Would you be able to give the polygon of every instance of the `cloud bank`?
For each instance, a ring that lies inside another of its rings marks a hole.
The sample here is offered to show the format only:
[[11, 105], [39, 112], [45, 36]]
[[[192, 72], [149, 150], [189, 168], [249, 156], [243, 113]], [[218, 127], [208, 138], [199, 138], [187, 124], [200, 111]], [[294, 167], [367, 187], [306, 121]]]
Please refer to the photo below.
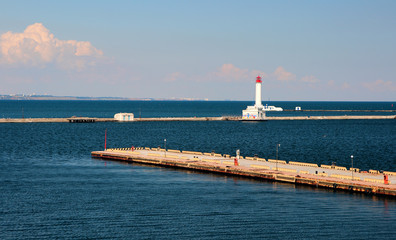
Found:
[[304, 82], [313, 84], [314, 83], [318, 83], [319, 81], [315, 76], [311, 75], [307, 76], [305, 76], [301, 78], [301, 81]]
[[223, 65], [215, 72], [208, 75], [213, 76], [220, 80], [229, 82], [240, 81], [248, 81], [254, 78], [259, 74], [262, 78], [266, 78], [268, 76], [265, 72], [257, 70], [251, 70], [239, 68], [232, 64], [228, 63]]
[[249, 73], [247, 69], [242, 69], [237, 67], [232, 64], [223, 64], [215, 75], [221, 78], [227, 79], [229, 81], [236, 80], [240, 80], [248, 78]]
[[174, 82], [183, 77], [184, 77], [184, 74], [183, 74], [179, 72], [175, 72], [173, 73], [172, 73], [166, 76], [165, 79], [166, 82]]
[[294, 80], [296, 79], [296, 75], [292, 73], [288, 72], [281, 66], [279, 66], [274, 72], [273, 74], [277, 80], [282, 81], [289, 81]]
[[29, 26], [21, 33], [14, 33], [10, 31], [1, 35], [0, 40], [0, 64], [4, 65], [38, 67], [42, 68], [48, 65], [53, 64], [59, 68], [64, 69], [74, 69], [81, 70], [86, 67], [95, 65], [98, 60], [103, 57], [103, 51], [96, 49], [89, 41], [63, 40], [57, 39], [49, 30], [40, 23], [36, 23]]
[[378, 80], [371, 82], [366, 82], [362, 83], [363, 87], [364, 87], [368, 89], [373, 92], [381, 92], [392, 91], [396, 91], [396, 85], [394, 82], [390, 81], [385, 81], [381, 79], [378, 79]]
[[259, 70], [252, 70], [244, 68], [240, 68], [231, 63], [225, 63], [220, 66], [216, 71], [211, 72], [201, 75], [190, 75], [179, 72], [170, 73], [162, 79], [166, 82], [172, 82], [182, 80], [182, 78], [187, 81], [193, 80], [199, 82], [211, 81], [226, 82], [247, 82], [252, 81], [258, 76], [265, 80], [267, 85], [270, 81], [273, 85], [277, 82], [284, 83], [288, 85], [294, 85], [299, 83], [308, 84], [312, 86], [320, 83], [319, 79], [312, 75], [307, 75], [303, 77], [299, 78], [296, 77], [296, 74], [286, 71], [283, 66], [279, 66], [271, 73], [267, 73], [263, 71]]

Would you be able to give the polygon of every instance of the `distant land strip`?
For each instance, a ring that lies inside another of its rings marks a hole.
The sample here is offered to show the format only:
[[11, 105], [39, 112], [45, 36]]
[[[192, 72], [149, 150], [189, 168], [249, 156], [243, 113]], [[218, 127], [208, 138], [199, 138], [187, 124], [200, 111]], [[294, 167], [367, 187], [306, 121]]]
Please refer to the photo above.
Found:
[[50, 100], [62, 101], [66, 100], [69, 101], [73, 100], [80, 101], [208, 101], [207, 97], [203, 99], [197, 98], [135, 98], [113, 97], [88, 97], [68, 96], [64, 96], [42, 95], [29, 95], [19, 94], [15, 94], [13, 95], [0, 95], [0, 100], [27, 100], [31, 101]]
[[[396, 119], [396, 115], [385, 115], [357, 116], [348, 116], [309, 116], [275, 117], [267, 117], [266, 120], [353, 120], [364, 120], [387, 119]], [[172, 117], [150, 118], [136, 118], [130, 122], [171, 121], [240, 121], [243, 119], [241, 117], [229, 116], [227, 117]], [[0, 123], [32, 123], [67, 122], [71, 122], [71, 120], [75, 120], [75, 118], [0, 118]], [[77, 119], [85, 120], [83, 119], [90, 120], [89, 122], [118, 122], [113, 118], [86, 118], [82, 117]], [[88, 122], [86, 121], [80, 121], [83, 122]]]

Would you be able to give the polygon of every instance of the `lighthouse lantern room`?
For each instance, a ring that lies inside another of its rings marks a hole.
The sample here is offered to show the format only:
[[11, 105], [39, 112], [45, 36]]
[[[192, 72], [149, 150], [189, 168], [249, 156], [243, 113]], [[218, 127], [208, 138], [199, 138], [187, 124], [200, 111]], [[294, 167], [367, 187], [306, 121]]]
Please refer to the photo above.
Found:
[[247, 108], [246, 109], [242, 111], [242, 120], [252, 120], [256, 121], [261, 120], [267, 120], [265, 119], [266, 117], [265, 112], [263, 108], [261, 97], [261, 86], [262, 82], [260, 76], [257, 76], [256, 81], [256, 89], [255, 94], [256, 92], [255, 99], [255, 105], [253, 106], [247, 106]]

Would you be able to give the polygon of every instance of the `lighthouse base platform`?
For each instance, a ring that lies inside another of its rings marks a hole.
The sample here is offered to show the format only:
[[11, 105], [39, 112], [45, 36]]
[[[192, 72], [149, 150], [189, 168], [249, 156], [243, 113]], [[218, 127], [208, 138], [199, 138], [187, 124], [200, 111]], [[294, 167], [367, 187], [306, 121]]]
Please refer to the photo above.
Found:
[[267, 120], [266, 118], [265, 111], [261, 108], [254, 106], [249, 106], [244, 110], [242, 112], [242, 120], [245, 121], [263, 121]]

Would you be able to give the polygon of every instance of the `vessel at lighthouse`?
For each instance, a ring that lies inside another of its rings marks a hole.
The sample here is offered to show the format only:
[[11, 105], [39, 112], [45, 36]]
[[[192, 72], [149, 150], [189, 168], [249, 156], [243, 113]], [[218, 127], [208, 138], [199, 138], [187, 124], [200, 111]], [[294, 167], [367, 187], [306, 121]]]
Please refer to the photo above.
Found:
[[255, 101], [255, 105], [253, 106], [247, 106], [247, 108], [246, 109], [242, 111], [242, 120], [252, 120], [256, 121], [261, 120], [266, 120], [266, 116], [265, 114], [264, 107], [262, 104], [261, 93], [261, 89], [262, 81], [260, 76], [257, 76], [256, 81]]

